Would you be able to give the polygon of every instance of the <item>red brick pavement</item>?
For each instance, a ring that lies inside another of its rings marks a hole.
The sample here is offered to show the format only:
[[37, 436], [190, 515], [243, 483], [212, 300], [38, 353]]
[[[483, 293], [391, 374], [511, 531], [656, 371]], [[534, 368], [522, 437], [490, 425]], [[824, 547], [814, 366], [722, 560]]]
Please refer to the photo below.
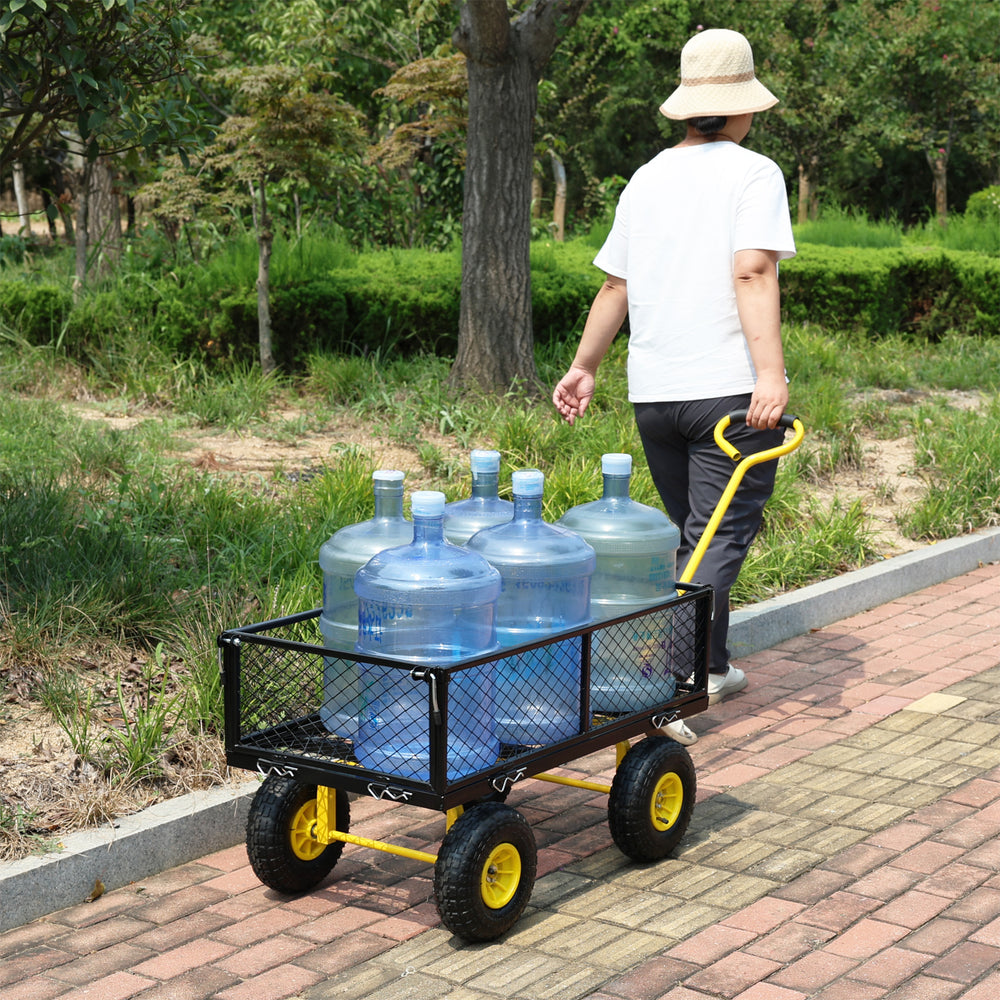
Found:
[[[534, 781], [517, 786], [509, 799], [531, 822], [539, 848], [539, 880], [585, 869], [594, 887], [623, 908], [599, 913], [612, 937], [632, 920], [616, 947], [628, 949], [627, 966], [598, 975], [596, 986], [573, 985], [569, 976], [545, 995], [603, 1000], [876, 1000], [996, 1000], [1000, 992], [1000, 697], [991, 694], [1000, 681], [1000, 565], [991, 565], [744, 659], [752, 685], [691, 722], [702, 738], [691, 750], [699, 778], [698, 804], [676, 875], [671, 862], [645, 871], [662, 879], [667, 898], [709, 914], [696, 928], [643, 955], [656, 915], [643, 916], [644, 890], [630, 888], [634, 870], [612, 847], [603, 797]], [[477, 988], [474, 973], [499, 955], [509, 962], [551, 959], [558, 950], [543, 941], [569, 921], [562, 950], [587, 927], [578, 910], [548, 903], [501, 943], [469, 949], [442, 932], [432, 897], [432, 869], [424, 864], [348, 845], [331, 879], [301, 898], [284, 899], [255, 880], [241, 844], [0, 935], [0, 995], [5, 1000], [205, 1000], [284, 1000], [291, 997], [539, 997], [539, 986]], [[382, 801], [352, 802], [352, 832], [435, 851], [444, 824], [439, 816]], [[436, 964], [438, 979], [404, 992], [390, 962], [397, 952], [407, 973], [411, 956], [433, 927], [453, 965]], [[717, 905], [735, 878], [763, 872], [766, 889], [745, 905]], [[715, 844], [712, 826], [739, 795], [745, 811], [729, 817], [747, 832]], [[614, 767], [611, 749], [574, 763], [572, 770], [609, 780]], [[776, 822], [765, 806], [748, 813], [745, 804], [774, 799], [787, 810]], [[344, 973], [380, 969], [367, 993]], [[738, 857], [761, 843], [760, 856]]]

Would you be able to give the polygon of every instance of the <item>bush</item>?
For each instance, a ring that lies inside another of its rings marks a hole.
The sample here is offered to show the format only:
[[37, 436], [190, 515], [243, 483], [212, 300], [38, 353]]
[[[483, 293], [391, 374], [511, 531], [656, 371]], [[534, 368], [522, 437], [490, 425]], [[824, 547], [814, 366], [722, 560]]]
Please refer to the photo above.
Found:
[[71, 295], [58, 286], [50, 284], [33, 284], [15, 280], [0, 282], [0, 321], [29, 343], [35, 345], [51, 344], [58, 341], [72, 306]]
[[973, 194], [968, 198], [964, 214], [966, 218], [980, 222], [995, 229], [1000, 226], [1000, 185], [994, 185]]
[[860, 328], [872, 334], [885, 335], [898, 331], [918, 333], [936, 339], [949, 330], [972, 333], [996, 328], [1000, 319], [1000, 262], [980, 254], [942, 250], [834, 248], [802, 244], [797, 257], [781, 264], [784, 318], [792, 323], [813, 322], [828, 326], [833, 318], [839, 326]]

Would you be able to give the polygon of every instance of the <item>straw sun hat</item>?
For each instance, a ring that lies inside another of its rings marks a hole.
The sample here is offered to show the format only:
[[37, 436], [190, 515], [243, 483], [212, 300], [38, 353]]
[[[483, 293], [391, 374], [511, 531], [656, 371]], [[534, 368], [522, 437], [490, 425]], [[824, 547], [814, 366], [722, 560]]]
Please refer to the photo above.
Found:
[[671, 119], [686, 119], [694, 117], [736, 115], [766, 110], [778, 103], [778, 99], [755, 78], [752, 49], [746, 38], [738, 32], [726, 29], [707, 29], [692, 37], [681, 51], [681, 84], [660, 107], [661, 114]]

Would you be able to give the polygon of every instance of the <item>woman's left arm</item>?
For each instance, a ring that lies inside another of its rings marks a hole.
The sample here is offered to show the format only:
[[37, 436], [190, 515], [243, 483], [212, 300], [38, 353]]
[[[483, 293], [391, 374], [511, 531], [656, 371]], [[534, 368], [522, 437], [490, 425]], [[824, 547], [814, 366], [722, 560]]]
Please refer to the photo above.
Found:
[[734, 279], [737, 309], [756, 374], [756, 383], [748, 409], [747, 424], [759, 429], [776, 427], [788, 404], [788, 392], [780, 327], [780, 301], [777, 268], [778, 252], [755, 249], [735, 251], [734, 260]]

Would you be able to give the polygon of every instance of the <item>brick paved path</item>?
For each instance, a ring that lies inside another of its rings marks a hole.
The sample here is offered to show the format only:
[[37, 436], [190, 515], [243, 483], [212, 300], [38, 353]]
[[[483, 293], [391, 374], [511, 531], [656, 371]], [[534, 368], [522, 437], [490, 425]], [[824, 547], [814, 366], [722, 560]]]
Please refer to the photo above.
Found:
[[[746, 658], [752, 686], [692, 721], [702, 738], [691, 750], [699, 778], [698, 806], [677, 856], [648, 866], [628, 862], [612, 844], [606, 821], [606, 797], [533, 780], [517, 786], [508, 800], [529, 819], [539, 846], [539, 872], [529, 909], [508, 936], [491, 945], [465, 946], [440, 926], [431, 894], [430, 866], [349, 845], [329, 881], [305, 896], [288, 901], [260, 885], [249, 870], [243, 846], [215, 854], [0, 935], [0, 995], [6, 1000], [208, 1000], [328, 1000], [490, 1000], [708, 1000], [876, 1000], [996, 1000], [1000, 991], [1000, 567], [995, 564]], [[435, 852], [444, 821], [437, 813], [370, 800], [352, 802], [352, 832]], [[611, 749], [577, 761], [565, 772], [610, 781], [614, 767]]]

